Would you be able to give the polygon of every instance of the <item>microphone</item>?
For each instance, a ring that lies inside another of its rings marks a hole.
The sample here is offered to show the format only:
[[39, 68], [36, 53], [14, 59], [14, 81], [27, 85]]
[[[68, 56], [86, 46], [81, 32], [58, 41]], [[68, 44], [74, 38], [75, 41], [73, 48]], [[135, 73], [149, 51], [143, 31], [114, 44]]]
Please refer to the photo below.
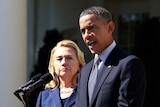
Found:
[[31, 78], [31, 80], [30, 80], [26, 83], [17, 89], [21, 89], [28, 86], [38, 80], [42, 75], [41, 73], [40, 73], [36, 75]]
[[53, 79], [52, 75], [49, 73], [45, 73], [47, 74], [42, 75], [39, 80], [38, 80], [32, 84], [28, 86], [23, 88], [23, 92], [28, 93], [32, 92], [33, 91], [37, 88], [48, 83], [49, 82]]
[[18, 88], [14, 93], [14, 95], [18, 97], [18, 99], [22, 101], [22, 100], [19, 94], [21, 92], [23, 92], [23, 88], [28, 86], [38, 80], [42, 75], [41, 73], [40, 73], [36, 75], [31, 78], [31, 80], [30, 80], [26, 83]]

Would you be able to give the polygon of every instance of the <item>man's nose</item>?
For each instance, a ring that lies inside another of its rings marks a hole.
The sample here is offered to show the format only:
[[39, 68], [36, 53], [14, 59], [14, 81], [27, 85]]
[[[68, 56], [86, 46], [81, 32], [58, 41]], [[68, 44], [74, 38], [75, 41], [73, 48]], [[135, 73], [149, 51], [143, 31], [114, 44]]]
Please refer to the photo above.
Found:
[[91, 36], [91, 32], [88, 30], [86, 30], [84, 34], [84, 36], [86, 39], [90, 37]]

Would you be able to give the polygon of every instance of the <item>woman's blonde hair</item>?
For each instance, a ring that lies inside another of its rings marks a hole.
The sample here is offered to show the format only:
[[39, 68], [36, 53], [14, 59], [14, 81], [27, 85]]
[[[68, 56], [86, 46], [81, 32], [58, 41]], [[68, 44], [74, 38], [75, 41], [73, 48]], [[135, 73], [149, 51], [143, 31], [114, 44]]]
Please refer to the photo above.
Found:
[[[59, 79], [55, 72], [54, 63], [54, 58], [55, 58], [54, 54], [57, 49], [61, 47], [69, 47], [74, 49], [76, 53], [77, 58], [80, 64], [80, 68], [81, 68], [86, 64], [84, 56], [84, 53], [83, 53], [75, 42], [71, 40], [63, 40], [57, 43], [57, 44], [51, 51], [50, 59], [48, 68], [50, 73], [51, 73], [53, 77], [53, 81], [52, 79], [47, 85], [46, 83], [45, 89], [51, 89], [57, 86], [59, 86], [60, 82], [59, 84]], [[77, 85], [78, 73], [79, 73], [77, 70], [77, 74], [74, 78], [73, 82], [76, 87]]]

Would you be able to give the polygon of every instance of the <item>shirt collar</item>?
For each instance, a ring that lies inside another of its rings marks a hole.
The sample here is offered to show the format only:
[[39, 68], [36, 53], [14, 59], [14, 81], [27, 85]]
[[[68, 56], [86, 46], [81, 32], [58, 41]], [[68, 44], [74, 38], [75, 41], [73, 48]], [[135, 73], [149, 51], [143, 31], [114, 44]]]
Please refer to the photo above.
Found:
[[116, 44], [115, 40], [114, 40], [109, 47], [104, 50], [99, 56], [103, 63], [104, 61], [105, 63], [106, 57], [107, 59], [109, 55], [113, 49], [116, 45]]

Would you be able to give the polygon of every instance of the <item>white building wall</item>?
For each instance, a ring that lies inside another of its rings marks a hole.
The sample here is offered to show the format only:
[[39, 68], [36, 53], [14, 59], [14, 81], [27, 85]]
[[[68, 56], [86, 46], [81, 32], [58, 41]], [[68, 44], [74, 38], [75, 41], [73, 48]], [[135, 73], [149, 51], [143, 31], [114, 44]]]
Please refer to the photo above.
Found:
[[0, 92], [0, 106], [3, 107], [23, 107], [23, 105], [16, 96], [14, 96], [13, 92], [21, 85], [26, 82], [26, 0], [0, 0], [0, 87], [1, 85]]

